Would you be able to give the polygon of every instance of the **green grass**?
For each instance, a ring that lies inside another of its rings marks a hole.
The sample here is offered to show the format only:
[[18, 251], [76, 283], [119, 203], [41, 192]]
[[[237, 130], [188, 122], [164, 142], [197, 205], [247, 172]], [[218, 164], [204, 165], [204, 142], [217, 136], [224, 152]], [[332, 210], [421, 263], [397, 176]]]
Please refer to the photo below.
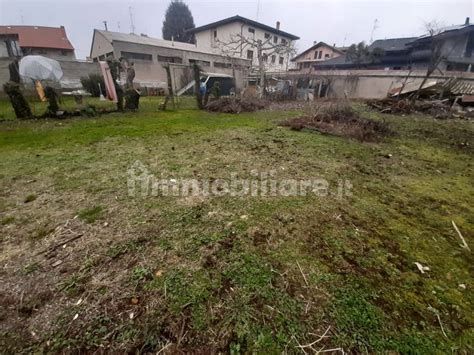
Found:
[[[301, 352], [298, 346], [314, 342], [329, 328], [327, 336], [313, 346], [315, 350], [337, 348], [352, 352], [447, 353], [473, 351], [474, 327], [473, 256], [463, 248], [450, 220], [455, 220], [472, 250], [474, 229], [474, 173], [472, 144], [474, 129], [471, 122], [456, 120], [437, 121], [427, 116], [382, 116], [357, 104], [357, 111], [371, 119], [385, 119], [396, 134], [378, 143], [366, 143], [304, 131], [298, 132], [276, 126], [278, 122], [300, 112], [268, 111], [239, 115], [211, 114], [193, 109], [191, 102], [183, 101], [179, 110], [157, 111], [159, 98], [142, 98], [140, 112], [61, 120], [14, 121], [9, 106], [0, 101], [0, 111], [6, 121], [0, 123], [0, 175], [2, 186], [0, 197], [1, 259], [6, 266], [1, 275], [5, 285], [0, 300], [6, 306], [0, 315], [2, 348], [12, 352], [157, 352], [170, 343], [168, 350], [187, 352], [262, 353]], [[252, 171], [267, 172], [274, 170], [278, 179], [324, 178], [330, 183], [330, 196], [268, 197], [213, 196], [202, 198], [128, 196], [127, 170], [138, 159], [158, 178], [228, 179], [234, 171], [241, 178], [253, 178]], [[55, 250], [54, 256], [36, 255], [39, 251], [69, 238], [71, 232], [82, 237]], [[352, 195], [341, 198], [334, 194], [341, 179], [352, 183]], [[23, 293], [24, 303], [34, 305], [34, 311], [19, 318], [16, 311]], [[415, 261], [431, 268], [424, 275], [417, 271]], [[60, 237], [53, 240], [50, 232], [59, 226]], [[39, 329], [37, 319], [50, 319]], [[50, 266], [57, 259], [64, 261], [58, 267]], [[28, 196], [42, 196], [24, 204]], [[27, 327], [36, 329], [33, 337]]]
[[87, 222], [88, 223], [92, 223], [94, 222], [101, 217], [105, 209], [101, 206], [95, 206], [95, 207], [83, 209], [84, 210], [79, 211], [78, 216], [81, 219]]

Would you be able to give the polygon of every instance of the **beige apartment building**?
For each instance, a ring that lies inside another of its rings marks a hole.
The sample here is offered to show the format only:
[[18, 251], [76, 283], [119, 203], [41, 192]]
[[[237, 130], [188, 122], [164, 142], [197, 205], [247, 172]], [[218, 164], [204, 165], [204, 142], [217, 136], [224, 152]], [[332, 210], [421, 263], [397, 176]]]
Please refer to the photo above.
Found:
[[259, 66], [257, 42], [261, 41], [262, 54], [265, 70], [268, 72], [276, 72], [287, 71], [292, 63], [291, 60], [294, 55], [293, 50], [295, 41], [299, 39], [299, 37], [281, 30], [279, 22], [273, 27], [239, 16], [234, 16], [229, 18], [192, 29], [188, 32], [194, 33], [196, 41], [196, 46], [201, 49], [212, 50], [223, 55], [238, 58], [251, 60], [254, 68]]

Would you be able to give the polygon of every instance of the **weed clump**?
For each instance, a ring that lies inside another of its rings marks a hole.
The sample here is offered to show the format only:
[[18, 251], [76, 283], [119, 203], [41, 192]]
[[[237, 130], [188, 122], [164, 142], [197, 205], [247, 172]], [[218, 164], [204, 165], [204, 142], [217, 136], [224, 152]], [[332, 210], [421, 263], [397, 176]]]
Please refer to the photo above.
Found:
[[312, 114], [287, 120], [280, 123], [281, 126], [288, 127], [293, 130], [300, 130], [304, 129], [315, 130], [324, 133], [339, 136], [354, 138], [361, 141], [376, 141], [385, 136], [393, 134], [385, 122], [371, 120], [362, 117], [347, 103], [339, 104], [333, 104], [318, 106]]
[[205, 106], [206, 110], [213, 112], [230, 113], [237, 114], [243, 112], [254, 112], [265, 108], [266, 106], [265, 102], [260, 100], [245, 98], [247, 99], [233, 98], [220, 98], [210, 102]]
[[78, 217], [88, 223], [92, 223], [94, 222], [101, 217], [104, 211], [103, 207], [101, 206], [94, 206], [96, 207], [81, 210], [78, 214]]

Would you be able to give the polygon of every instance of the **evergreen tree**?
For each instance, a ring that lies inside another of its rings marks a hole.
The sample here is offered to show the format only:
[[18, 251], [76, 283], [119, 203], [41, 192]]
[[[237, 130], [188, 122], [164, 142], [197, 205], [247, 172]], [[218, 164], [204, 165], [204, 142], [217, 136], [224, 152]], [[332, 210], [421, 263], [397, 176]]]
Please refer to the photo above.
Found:
[[166, 40], [172, 40], [173, 37], [175, 41], [189, 43], [194, 43], [194, 34], [184, 32], [187, 30], [195, 28], [194, 19], [187, 5], [181, 0], [172, 0], [166, 12], [162, 30], [162, 37]]

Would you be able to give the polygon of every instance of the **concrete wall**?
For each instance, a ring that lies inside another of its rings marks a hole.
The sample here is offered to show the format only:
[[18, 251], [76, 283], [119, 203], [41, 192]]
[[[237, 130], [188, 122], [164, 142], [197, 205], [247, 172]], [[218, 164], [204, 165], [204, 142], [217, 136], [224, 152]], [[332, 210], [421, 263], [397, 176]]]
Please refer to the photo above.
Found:
[[[64, 60], [59, 62], [63, 71], [63, 77], [60, 82], [60, 87], [57, 83], [52, 85], [58, 87], [64, 90], [68, 90], [81, 88], [80, 78], [88, 75], [92, 73], [100, 73], [100, 69], [98, 63]], [[3, 92], [3, 84], [9, 80], [9, 73], [8, 66], [12, 61], [10, 58], [0, 58], [0, 91]], [[26, 83], [28, 87], [30, 83]]]
[[[115, 58], [119, 58], [123, 56], [123, 52], [129, 52], [150, 55], [149, 59], [129, 59], [134, 63], [135, 73], [135, 82], [139, 85], [145, 87], [155, 87], [167, 89], [167, 75], [163, 65], [169, 64], [158, 57], [169, 57], [180, 58], [181, 63], [183, 68], [189, 66], [193, 61], [197, 61], [202, 70], [206, 72], [223, 74], [234, 75], [236, 79], [236, 89], [240, 90], [244, 88], [244, 78], [247, 77], [249, 61], [238, 58], [231, 58], [210, 53], [206, 53], [201, 50], [192, 51], [175, 48], [162, 47], [128, 42], [114, 41], [112, 46], [108, 46], [98, 41], [102, 36], [97, 34], [92, 51], [94, 57], [103, 55], [112, 51]], [[178, 90], [188, 83], [183, 83], [181, 69], [180, 65], [173, 65], [173, 77], [174, 89]], [[219, 64], [233, 65], [235, 69], [219, 66]], [[104, 52], [99, 51], [99, 44]], [[121, 80], [125, 81], [125, 74]]]
[[[320, 81], [329, 82], [329, 87], [327, 97], [332, 98], [346, 98], [363, 99], [382, 98], [386, 97], [389, 90], [401, 86], [405, 81], [409, 72], [402, 70], [398, 71], [368, 70], [339, 70], [335, 71], [321, 71], [308, 75], [288, 74], [280, 77], [288, 79], [292, 79], [307, 78], [312, 79], [316, 82]], [[456, 72], [447, 72], [446, 76], [438, 75], [434, 75], [430, 77], [430, 81], [434, 80], [442, 82], [451, 77], [456, 77], [474, 85], [474, 73]], [[412, 71], [406, 83], [407, 84], [419, 85], [427, 71]], [[317, 93], [317, 87], [313, 90]]]
[[94, 31], [93, 40], [93, 46], [91, 49], [90, 57], [93, 58], [99, 57], [100, 55], [104, 55], [108, 53], [115, 51], [112, 45], [100, 32], [96, 31]]

